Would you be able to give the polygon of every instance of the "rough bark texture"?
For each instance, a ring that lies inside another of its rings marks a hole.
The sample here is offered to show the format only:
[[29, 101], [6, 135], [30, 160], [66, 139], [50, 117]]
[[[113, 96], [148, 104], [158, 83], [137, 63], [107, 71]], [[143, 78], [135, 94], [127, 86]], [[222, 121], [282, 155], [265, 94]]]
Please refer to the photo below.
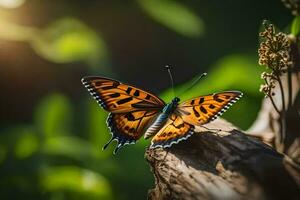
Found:
[[209, 131], [204, 128], [197, 128], [196, 133], [187, 140], [182, 142], [167, 149], [147, 149], [145, 156], [150, 165], [155, 177], [155, 188], [150, 190], [148, 196], [149, 199], [300, 199], [299, 176], [299, 171], [289, 161], [284, 155], [280, 154], [271, 147], [252, 137], [248, 136], [240, 131], [229, 123], [223, 120], [217, 120], [205, 126], [210, 129], [220, 129], [223, 131]]

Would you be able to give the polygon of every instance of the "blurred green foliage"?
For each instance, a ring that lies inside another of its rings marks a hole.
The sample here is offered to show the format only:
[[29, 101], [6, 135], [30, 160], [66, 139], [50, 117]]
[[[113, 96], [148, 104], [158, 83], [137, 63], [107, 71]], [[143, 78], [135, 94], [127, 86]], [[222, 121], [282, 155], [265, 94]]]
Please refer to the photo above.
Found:
[[[70, 104], [68, 99], [60, 94], [53, 94], [41, 101], [36, 110], [35, 114], [36, 118], [34, 126], [26, 126], [22, 125], [17, 128], [8, 129], [6, 134], [1, 134], [2, 159], [1, 172], [2, 181], [1, 184], [1, 196], [9, 195], [10, 190], [6, 188], [22, 191], [25, 183], [28, 187], [24, 193], [14, 194], [15, 198], [42, 198], [59, 199], [63, 198], [82, 199], [97, 199], [101, 198], [108, 199], [112, 198], [111, 186], [108, 181], [98, 172], [84, 167], [84, 163], [88, 161], [101, 159], [100, 152], [96, 149], [86, 140], [82, 138], [73, 136], [69, 136], [72, 124], [70, 122], [72, 117]], [[17, 176], [17, 181], [12, 181], [13, 176]], [[16, 164], [14, 167], [10, 166], [10, 162]], [[61, 162], [55, 163], [61, 159]], [[36, 192], [35, 188], [39, 188]], [[33, 182], [32, 177], [35, 177]], [[79, 164], [73, 165], [77, 162]]]
[[66, 134], [70, 134], [71, 130], [70, 130], [72, 111], [71, 104], [69, 100], [64, 96], [61, 94], [51, 94], [53, 95], [47, 97], [43, 100], [41, 102], [36, 108], [35, 117], [34, 115], [35, 120], [34, 122], [39, 131], [42, 132], [45, 137], [61, 136], [62, 135]]
[[[23, 191], [24, 183], [26, 186], [26, 192], [12, 195], [16, 198], [24, 197], [28, 198], [73, 199], [97, 199], [128, 198], [128, 195], [138, 197], [145, 196], [147, 192], [146, 184], [149, 188], [153, 180], [149, 168], [143, 159], [144, 146], [138, 145], [121, 152], [116, 160], [112, 155], [112, 148], [107, 151], [102, 151], [99, 146], [104, 144], [109, 137], [109, 134], [105, 124], [106, 113], [94, 102], [89, 99], [84, 109], [88, 112], [78, 114], [87, 117], [89, 133], [74, 130], [70, 127], [75, 127], [73, 120], [72, 107], [68, 98], [61, 94], [53, 94], [44, 98], [37, 106], [35, 113], [34, 126], [20, 125], [19, 127], [8, 129], [0, 136], [1, 185], [1, 197], [6, 197], [6, 195], [11, 195], [11, 190], [6, 189], [14, 189], [18, 191]], [[11, 179], [16, 175], [17, 181]], [[25, 171], [27, 167], [31, 167], [29, 171]], [[120, 191], [114, 194], [113, 190]], [[24, 169], [24, 171], [20, 173], [20, 169]], [[31, 177], [35, 177], [34, 183]], [[124, 172], [135, 172], [129, 174]], [[140, 177], [145, 177], [141, 181]], [[133, 184], [128, 184], [129, 180]], [[12, 162], [15, 166], [11, 167]]]
[[22, 137], [18, 138], [17, 142], [16, 140], [15, 152], [15, 156], [19, 159], [25, 159], [31, 156], [36, 152], [37, 152], [39, 145], [39, 141], [36, 135], [29, 129], [27, 130], [25, 129], [23, 134]]
[[204, 24], [203, 20], [194, 13], [184, 5], [178, 2], [170, 0], [137, 0], [145, 12], [151, 17], [159, 23], [172, 30], [184, 36], [191, 37], [196, 37], [203, 36], [204, 32]]
[[[55, 92], [48, 92], [47, 88], [35, 106], [31, 119], [23, 123], [17, 123], [0, 128], [0, 199], [49, 199], [53, 200], [70, 199], [145, 199], [149, 188], [154, 186], [154, 178], [144, 158], [144, 151], [149, 142], [142, 139], [134, 145], [124, 147], [116, 157], [111, 154], [115, 144], [109, 146], [105, 152], [100, 149], [111, 136], [106, 125], [107, 112], [100, 108], [81, 84], [78, 77], [78, 84], [83, 88], [79, 99], [71, 99], [69, 94], [65, 93], [62, 86]], [[45, 26], [37, 27], [17, 24], [12, 20], [8, 20], [4, 17], [0, 18], [0, 40], [23, 42], [29, 45], [32, 50], [46, 62], [55, 63], [59, 72], [67, 74], [65, 83], [75, 76], [76, 67], [64, 69], [61, 66], [76, 66], [82, 62], [88, 69], [80, 69], [82, 74], [111, 74], [111, 47], [99, 31], [93, 29], [81, 20], [68, 14], [51, 20]], [[236, 54], [234, 48], [228, 55], [219, 59], [209, 67], [208, 76], [199, 81], [194, 87], [180, 96], [182, 101], [198, 96], [226, 90], [240, 90], [245, 94], [237, 103], [224, 114], [224, 118], [244, 129], [248, 128], [254, 120], [259, 109], [262, 96], [258, 91], [260, 83], [260, 74], [263, 69], [257, 65], [256, 52]], [[137, 6], [145, 16], [177, 34], [181, 35], [183, 39], [205, 43], [202, 39], [209, 34], [209, 24], [200, 17], [185, 3], [179, 1], [165, 0], [137, 0]], [[159, 95], [167, 102], [174, 98], [170, 88]], [[291, 28], [294, 35], [299, 34], [299, 17], [296, 17]], [[193, 82], [193, 80], [176, 86], [176, 93], [179, 94]], [[17, 0], [11, 8], [22, 4], [26, 1]], [[105, 26], [111, 25], [111, 18], [101, 20], [109, 22]], [[126, 29], [115, 34], [122, 37]], [[211, 19], [216, 18], [212, 8], [211, 13]], [[83, 9], [90, 9], [84, 1]], [[218, 37], [222, 39], [222, 34], [216, 33]], [[180, 72], [185, 73], [185, 69], [181, 68]], [[143, 43], [135, 40], [129, 42]], [[154, 61], [156, 55], [151, 55]], [[126, 45], [125, 50], [130, 49]], [[104, 16], [113, 17], [109, 14]], [[139, 70], [144, 73], [144, 69]]]
[[63, 191], [68, 194], [60, 197], [71, 199], [112, 199], [111, 188], [106, 179], [98, 173], [94, 172], [90, 170], [72, 166], [63, 166], [61, 167], [55, 167], [49, 168], [43, 171], [41, 176], [41, 184], [43, 189], [47, 192], [55, 193], [58, 192]]
[[293, 21], [291, 27], [291, 34], [295, 35], [293, 36], [298, 36], [300, 31], [300, 16], [296, 16]]
[[79, 20], [74, 18], [67, 17], [55, 21], [43, 29], [27, 26], [19, 25], [0, 18], [0, 26], [6, 29], [0, 29], [0, 39], [2, 39], [27, 42], [39, 56], [52, 62], [59, 63], [66, 63], [80, 61], [86, 62], [91, 68], [99, 68], [102, 70], [109, 70], [105, 64], [107, 64], [108, 55], [105, 44], [101, 37], [100, 33], [97, 33]]
[[96, 33], [80, 21], [76, 19], [70, 18], [66, 18], [56, 21], [51, 24], [44, 30], [39, 31], [38, 34], [33, 37], [32, 41], [32, 45], [36, 52], [43, 57], [54, 62], [63, 63], [68, 62], [72, 62], [76, 61], [81, 60], [88, 62], [96, 62], [97, 60], [101, 60], [106, 59], [107, 54], [106, 49], [104, 42], [100, 39], [100, 35]]

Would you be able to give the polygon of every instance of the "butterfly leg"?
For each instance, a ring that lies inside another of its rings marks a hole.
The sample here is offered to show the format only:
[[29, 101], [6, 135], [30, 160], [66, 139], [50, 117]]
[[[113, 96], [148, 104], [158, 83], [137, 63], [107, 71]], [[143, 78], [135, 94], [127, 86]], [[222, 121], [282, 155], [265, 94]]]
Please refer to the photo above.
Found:
[[209, 131], [214, 131], [219, 132], [223, 130], [219, 129], [211, 129], [206, 127], [202, 125], [199, 126], [203, 128], [204, 128]]
[[113, 135], [110, 140], [103, 146], [102, 150], [105, 150], [108, 146], [115, 138]]

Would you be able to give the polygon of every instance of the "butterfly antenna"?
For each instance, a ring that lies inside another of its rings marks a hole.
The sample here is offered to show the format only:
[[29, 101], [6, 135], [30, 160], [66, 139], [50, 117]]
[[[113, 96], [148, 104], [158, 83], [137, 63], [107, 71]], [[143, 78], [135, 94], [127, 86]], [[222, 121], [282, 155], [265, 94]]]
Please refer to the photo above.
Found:
[[173, 77], [171, 71], [171, 67], [167, 65], [166, 68], [168, 72], [171, 82], [172, 90], [173, 93], [173, 97], [175, 97], [174, 82]]
[[192, 88], [197, 84], [200, 79], [207, 75], [207, 73], [202, 73], [201, 75], [196, 78], [198, 79], [196, 79], [192, 82], [190, 86], [189, 85], [186, 89], [182, 90], [184, 91], [180, 93], [181, 94], [177, 96], [179, 96], [183, 95], [183, 94]]

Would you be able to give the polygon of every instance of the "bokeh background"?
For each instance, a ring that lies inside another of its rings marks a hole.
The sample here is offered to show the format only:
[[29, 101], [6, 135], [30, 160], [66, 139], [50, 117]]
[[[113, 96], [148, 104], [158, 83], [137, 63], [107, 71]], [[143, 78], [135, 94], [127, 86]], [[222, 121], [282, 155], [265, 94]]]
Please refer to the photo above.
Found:
[[162, 0], [103, 1], [99, 0], [0, 0], [0, 199], [145, 199], [149, 188], [154, 187], [154, 178], [144, 158], [144, 151], [149, 142], [142, 139], [136, 145], [123, 147], [117, 156], [112, 156], [113, 144], [105, 152], [100, 149], [110, 137], [105, 121], [107, 115], [89, 95], [79, 80], [85, 75], [98, 75], [110, 77], [138, 86], [159, 95], [166, 101], [171, 100], [170, 81], [164, 65], [172, 66], [176, 89], [178, 93], [186, 87], [201, 73], [208, 72], [208, 76], [203, 79], [192, 89], [181, 96], [183, 100], [192, 97], [225, 90], [242, 90], [245, 96], [223, 116], [242, 129], [247, 129], [256, 117], [263, 96], [259, 93], [260, 73], [263, 69], [257, 63], [258, 33], [263, 19], [268, 19], [284, 30], [289, 28], [292, 17], [280, 0], [250, 0], [246, 1], [192, 0], [188, 1]]

